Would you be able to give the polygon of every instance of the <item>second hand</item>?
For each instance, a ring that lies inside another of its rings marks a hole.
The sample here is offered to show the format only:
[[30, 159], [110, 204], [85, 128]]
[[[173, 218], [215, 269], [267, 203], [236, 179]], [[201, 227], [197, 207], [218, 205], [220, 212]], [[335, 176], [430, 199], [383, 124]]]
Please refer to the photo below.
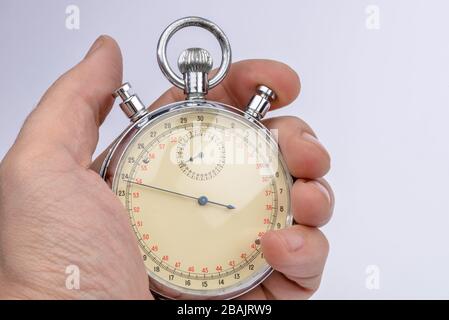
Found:
[[173, 194], [192, 199], [197, 200], [198, 203], [202, 206], [207, 205], [205, 204], [209, 203], [224, 207], [228, 209], [235, 209], [235, 206], [228, 204], [228, 205], [220, 203], [213, 201], [211, 201], [205, 196], [196, 197], [182, 193], [158, 187], [145, 184], [136, 182], [131, 180], [122, 180], [136, 185], [138, 185], [165, 192]]

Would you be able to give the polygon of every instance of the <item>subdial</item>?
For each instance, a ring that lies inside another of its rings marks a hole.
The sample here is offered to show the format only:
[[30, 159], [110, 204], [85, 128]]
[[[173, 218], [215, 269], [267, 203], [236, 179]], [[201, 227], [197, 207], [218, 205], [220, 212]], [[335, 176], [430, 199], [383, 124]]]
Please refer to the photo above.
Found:
[[185, 135], [178, 139], [178, 143], [176, 153], [176, 157], [178, 166], [184, 174], [193, 179], [198, 180], [210, 180], [219, 174], [224, 167], [226, 156], [224, 144], [220, 136], [220, 133], [209, 129], [210, 130], [190, 131]]

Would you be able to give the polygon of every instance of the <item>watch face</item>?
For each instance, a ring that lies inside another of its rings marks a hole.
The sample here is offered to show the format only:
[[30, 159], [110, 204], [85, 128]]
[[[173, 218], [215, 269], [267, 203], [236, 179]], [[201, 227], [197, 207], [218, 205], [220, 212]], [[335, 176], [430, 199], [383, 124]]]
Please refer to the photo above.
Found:
[[135, 234], [153, 289], [166, 297], [213, 298], [231, 297], [245, 292], [264, 278], [271, 271], [261, 252], [260, 239], [266, 231], [281, 229], [291, 224], [290, 207], [290, 181], [275, 142], [256, 124], [233, 112], [216, 108], [196, 106], [180, 108], [163, 114], [146, 124], [130, 141], [116, 167], [112, 188], [128, 211], [130, 224]]

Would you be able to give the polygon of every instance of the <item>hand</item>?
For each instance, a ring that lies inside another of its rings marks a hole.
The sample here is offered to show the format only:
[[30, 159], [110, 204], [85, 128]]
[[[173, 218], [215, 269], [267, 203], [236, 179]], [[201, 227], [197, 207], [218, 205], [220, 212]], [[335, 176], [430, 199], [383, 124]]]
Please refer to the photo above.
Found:
[[[120, 51], [115, 41], [107, 37], [100, 37], [80, 63], [57, 80], [45, 94], [36, 108], [27, 119], [16, 141], [0, 165], [0, 298], [30, 298], [34, 299], [57, 298], [151, 298], [148, 289], [148, 280], [135, 238], [130, 228], [128, 218], [121, 203], [96, 172], [89, 169], [98, 138], [98, 129], [113, 104], [111, 92], [121, 84], [122, 72], [122, 61]], [[67, 290], [66, 285], [66, 268], [71, 265], [79, 266], [80, 273], [80, 290]]]
[[[330, 220], [334, 205], [334, 195], [328, 183], [322, 178], [330, 168], [330, 159], [329, 155], [312, 130], [304, 121], [296, 117], [287, 116], [267, 119], [262, 122], [269, 128], [278, 130], [278, 139], [280, 147], [291, 175], [296, 178], [291, 193], [293, 215], [296, 225], [284, 230], [268, 232], [261, 240], [262, 247], [266, 260], [276, 270], [263, 283], [251, 291], [240, 297], [240, 299], [307, 299], [318, 289], [329, 248], [327, 240], [318, 227], [322, 226]], [[247, 60], [233, 64], [229, 73], [225, 80], [208, 94], [208, 99], [222, 102], [234, 106], [245, 106], [253, 94], [257, 85], [263, 84], [273, 89], [278, 96], [271, 108], [276, 109], [287, 105], [294, 101], [300, 90], [300, 82], [296, 73], [286, 65], [275, 61], [265, 60]], [[183, 93], [179, 89], [171, 88], [149, 107], [153, 110], [167, 104], [184, 99]], [[101, 156], [94, 166], [99, 166], [105, 156]]]
[[[125, 210], [120, 202], [95, 171], [104, 155], [92, 163], [92, 156], [98, 140], [98, 129], [112, 106], [111, 92], [121, 84], [122, 64], [119, 47], [111, 38], [103, 36], [96, 41], [82, 62], [55, 82], [26, 121], [15, 143], [0, 165], [0, 288], [0, 298], [150, 298], [147, 276]], [[333, 195], [327, 183], [320, 179], [329, 169], [329, 156], [306, 124], [295, 117], [281, 117], [264, 121], [267, 127], [279, 129], [279, 143], [290, 171], [297, 178], [292, 191], [292, 207], [297, 225], [286, 230], [267, 233], [261, 240], [266, 259], [276, 270], [264, 283], [241, 298], [263, 298], [295, 299], [308, 297], [318, 288], [328, 249], [327, 241], [317, 228], [329, 220], [333, 205]], [[299, 91], [299, 81], [297, 75], [285, 65], [273, 61], [251, 60], [233, 64], [227, 79], [210, 94], [209, 98], [233, 105], [244, 105], [251, 96], [256, 85], [263, 83], [273, 88], [279, 96], [273, 107], [279, 107], [294, 101]], [[78, 265], [81, 277], [80, 290], [68, 290], [65, 286], [66, 277], [65, 268], [69, 265]], [[183, 98], [180, 90], [170, 89], [149, 108], [153, 109]]]

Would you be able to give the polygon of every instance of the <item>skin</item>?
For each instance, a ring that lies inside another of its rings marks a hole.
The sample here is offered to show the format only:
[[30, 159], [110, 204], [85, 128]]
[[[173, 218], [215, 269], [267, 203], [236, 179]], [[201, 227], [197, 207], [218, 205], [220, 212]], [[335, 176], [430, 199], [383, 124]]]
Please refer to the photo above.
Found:
[[[148, 279], [125, 209], [116, 197], [96, 172], [105, 154], [92, 162], [92, 155], [98, 142], [98, 130], [114, 102], [110, 93], [122, 83], [122, 60], [120, 50], [116, 42], [108, 36], [100, 36], [81, 62], [58, 79], [47, 91], [33, 112], [29, 115], [14, 144], [0, 165], [0, 298], [57, 299], [105, 299], [109, 298], [128, 299], [153, 299], [148, 290]], [[266, 259], [276, 271], [260, 285], [240, 298], [245, 299], [307, 299], [318, 289], [329, 248], [326, 238], [318, 228], [328, 222], [332, 213], [334, 197], [330, 187], [322, 178], [330, 168], [329, 155], [312, 130], [305, 122], [295, 117], [278, 117], [265, 120], [267, 127], [279, 129], [279, 143], [290, 172], [296, 179], [292, 192], [292, 207], [296, 225], [288, 229], [267, 233], [261, 240]], [[233, 64], [227, 78], [209, 94], [209, 99], [243, 107], [249, 99], [258, 84], [264, 84], [274, 89], [278, 96], [272, 108], [280, 108], [294, 101], [300, 90], [300, 82], [296, 73], [283, 63], [267, 60], [247, 60]], [[70, 265], [78, 265], [81, 276], [81, 290], [67, 290], [65, 268]], [[153, 109], [184, 98], [180, 90], [171, 88], [148, 108]]]

